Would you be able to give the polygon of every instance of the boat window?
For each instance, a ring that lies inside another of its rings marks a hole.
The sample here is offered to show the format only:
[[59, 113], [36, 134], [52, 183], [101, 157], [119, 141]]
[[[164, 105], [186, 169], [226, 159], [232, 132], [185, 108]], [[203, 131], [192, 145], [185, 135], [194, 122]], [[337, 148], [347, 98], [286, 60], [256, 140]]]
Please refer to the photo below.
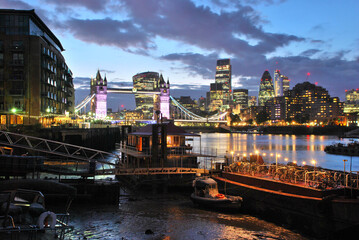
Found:
[[167, 136], [167, 146], [171, 147], [172, 145], [172, 137], [171, 136]]

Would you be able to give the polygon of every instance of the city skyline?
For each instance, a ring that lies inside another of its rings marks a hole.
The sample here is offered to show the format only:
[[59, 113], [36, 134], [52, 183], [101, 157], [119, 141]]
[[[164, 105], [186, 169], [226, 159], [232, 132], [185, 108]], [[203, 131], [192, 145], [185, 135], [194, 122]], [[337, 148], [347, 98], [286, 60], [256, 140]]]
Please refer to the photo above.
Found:
[[[181, 95], [190, 95], [194, 97], [204, 96], [209, 89], [210, 83], [214, 81], [217, 59], [230, 58], [232, 67], [232, 89], [244, 88], [249, 89], [249, 95], [258, 96], [260, 78], [266, 68], [272, 76], [275, 69], [281, 69], [291, 80], [291, 88], [306, 80], [307, 72], [311, 73], [307, 81], [326, 87], [331, 96], [338, 96], [344, 101], [345, 89], [358, 89], [359, 62], [359, 34], [354, 29], [359, 17], [354, 14], [359, 3], [355, 1], [346, 1], [346, 5], [333, 1], [301, 1], [299, 5], [298, 1], [243, 1], [235, 4], [225, 1], [145, 1], [63, 1], [59, 2], [50, 0], [16, 1], [5, 0], [0, 3], [0, 8], [25, 9], [34, 9], [59, 39], [66, 50], [63, 54], [74, 75], [74, 83], [76, 87], [76, 104], [90, 93], [90, 80], [99, 69], [102, 75], [107, 77], [110, 87], [132, 87], [132, 77], [140, 72], [151, 71], [162, 73], [165, 79], [169, 78], [171, 85], [171, 94], [177, 97]], [[131, 104], [122, 102], [129, 96], [109, 95], [109, 107], [114, 109], [123, 104], [128, 108], [135, 105], [134, 96]]]

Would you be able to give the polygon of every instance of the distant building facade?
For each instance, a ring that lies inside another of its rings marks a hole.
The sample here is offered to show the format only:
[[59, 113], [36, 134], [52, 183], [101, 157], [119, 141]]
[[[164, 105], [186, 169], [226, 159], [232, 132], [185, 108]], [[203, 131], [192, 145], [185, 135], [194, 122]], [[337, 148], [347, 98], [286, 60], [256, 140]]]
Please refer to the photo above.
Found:
[[281, 74], [280, 70], [276, 69], [274, 73], [274, 93], [275, 97], [279, 97], [283, 96], [284, 92], [288, 91], [289, 89], [289, 87], [290, 81], [288, 77], [282, 74]]
[[231, 72], [231, 68], [230, 59], [221, 59], [217, 61], [215, 80], [215, 83], [210, 85], [210, 97], [211, 101], [210, 108], [211, 111], [216, 110], [220, 108], [224, 109], [228, 109], [230, 104], [232, 103], [232, 91]]
[[266, 70], [263, 74], [260, 83], [258, 98], [258, 105], [260, 106], [264, 106], [266, 102], [274, 97], [274, 90], [272, 78], [268, 70]]
[[234, 89], [233, 92], [233, 102], [234, 106], [235, 106], [239, 105], [240, 109], [244, 109], [248, 108], [248, 89]]
[[257, 105], [257, 97], [255, 96], [249, 96], [248, 99], [248, 107], [255, 106]]
[[285, 103], [286, 119], [296, 119], [306, 117], [310, 121], [322, 121], [329, 120], [336, 117], [343, 115], [343, 102], [340, 102], [338, 97], [331, 97], [326, 89], [322, 87], [312, 84], [308, 82], [304, 82], [296, 85], [293, 89], [286, 92], [285, 95]]
[[12, 10], [0, 9], [0, 106], [1, 124], [27, 124], [44, 123], [54, 117], [74, 113], [74, 90], [72, 73], [66, 63], [64, 58], [61, 53], [64, 49], [58, 39], [37, 15], [34, 10]]
[[143, 112], [145, 118], [150, 119], [152, 118], [154, 110], [154, 99], [153, 95], [149, 94], [139, 94], [135, 92], [140, 91], [154, 91], [159, 89], [159, 83], [160, 77], [159, 73], [155, 72], [142, 72], [144, 73], [140, 73], [133, 76], [133, 90], [135, 94], [136, 110], [139, 110]]
[[344, 113], [358, 113], [359, 111], [359, 89], [354, 90], [354, 89], [350, 90], [346, 90], [345, 92], [346, 98], [344, 105]]

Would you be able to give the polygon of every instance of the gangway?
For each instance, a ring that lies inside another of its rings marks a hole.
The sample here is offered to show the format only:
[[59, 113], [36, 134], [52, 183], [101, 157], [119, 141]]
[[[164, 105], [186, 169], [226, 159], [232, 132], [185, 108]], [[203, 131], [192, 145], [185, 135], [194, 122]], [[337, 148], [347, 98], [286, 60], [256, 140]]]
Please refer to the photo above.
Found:
[[119, 166], [120, 161], [120, 157], [116, 154], [84, 147], [55, 141], [31, 136], [3, 131], [0, 131], [0, 145], [25, 149], [63, 157], [69, 159], [81, 161], [86, 162], [92, 162], [104, 164], [112, 166]]
[[205, 174], [209, 174], [209, 170], [200, 168], [195, 168], [175, 167], [166, 167], [162, 168], [122, 168], [106, 169], [102, 169], [96, 170], [96, 174], [99, 175], [116, 175], [118, 176], [123, 175], [121, 176], [128, 175], [161, 175], [166, 174], [164, 175], [173, 174], [198, 174], [196, 173]]

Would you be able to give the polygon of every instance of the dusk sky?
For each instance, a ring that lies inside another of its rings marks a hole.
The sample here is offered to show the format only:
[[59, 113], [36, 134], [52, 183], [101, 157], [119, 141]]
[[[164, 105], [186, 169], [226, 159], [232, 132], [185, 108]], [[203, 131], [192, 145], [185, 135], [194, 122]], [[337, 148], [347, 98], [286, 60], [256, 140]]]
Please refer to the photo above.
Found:
[[[67, 63], [73, 73], [76, 92], [76, 105], [89, 93], [89, 78], [95, 76], [98, 69], [108, 78], [110, 88], [123, 87], [128, 88], [132, 87], [132, 76], [140, 72], [155, 71], [162, 73], [165, 79], [169, 78], [171, 85], [171, 95], [177, 97], [190, 95], [195, 98], [206, 95], [210, 84], [214, 82], [216, 60], [222, 58], [230, 58], [232, 66], [232, 88], [249, 88], [249, 94], [257, 96], [261, 74], [268, 68], [272, 76], [275, 69], [279, 69], [291, 79], [291, 88], [296, 84], [306, 80], [308, 72], [312, 73], [307, 80], [326, 88], [331, 96], [338, 96], [344, 102], [345, 89], [359, 88], [359, 0], [351, 0], [227, 0], [65, 0], [0, 0], [0, 8], [13, 9], [34, 9], [59, 39], [65, 49], [63, 53]], [[135, 108], [134, 96], [112, 94], [108, 105], [115, 110], [122, 104], [127, 108]]]

